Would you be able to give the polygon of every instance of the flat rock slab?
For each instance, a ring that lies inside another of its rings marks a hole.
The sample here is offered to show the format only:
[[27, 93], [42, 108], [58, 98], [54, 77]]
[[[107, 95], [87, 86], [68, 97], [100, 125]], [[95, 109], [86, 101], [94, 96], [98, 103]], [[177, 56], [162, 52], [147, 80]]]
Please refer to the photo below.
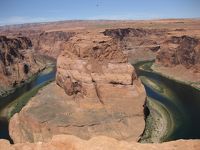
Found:
[[143, 106], [145, 99], [145, 93], [141, 84], [137, 84], [142, 87], [138, 87], [133, 90], [133, 99], [115, 99], [104, 101], [104, 105], [95, 99], [94, 100], [90, 99], [89, 100], [85, 99], [76, 100], [73, 96], [68, 96], [61, 87], [60, 87], [54, 82], [40, 90], [38, 94], [30, 100], [28, 104], [23, 108], [19, 114], [16, 114], [11, 118], [9, 128], [10, 134], [15, 143], [28, 142], [46, 141], [52, 138], [53, 135], [62, 134], [74, 135], [79, 137], [83, 139], [89, 139], [94, 136], [101, 135], [112, 137], [121, 140], [126, 140], [137, 141], [144, 129], [144, 124], [145, 126], [143, 111]]
[[162, 143], [156, 144], [143, 144], [135, 142], [119, 141], [115, 139], [103, 136], [100, 136], [94, 137], [87, 141], [71, 135], [55, 135], [51, 140], [47, 142], [27, 143], [19, 143], [11, 145], [8, 141], [4, 140], [0, 140], [0, 148], [4, 150], [184, 150], [199, 150], [200, 144], [200, 140], [181, 140]]

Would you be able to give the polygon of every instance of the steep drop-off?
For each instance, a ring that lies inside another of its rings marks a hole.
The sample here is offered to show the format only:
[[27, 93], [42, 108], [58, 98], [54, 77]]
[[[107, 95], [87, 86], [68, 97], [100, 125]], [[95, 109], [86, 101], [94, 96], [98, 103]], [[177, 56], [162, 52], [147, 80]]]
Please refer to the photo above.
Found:
[[33, 46], [37, 51], [38, 52], [44, 55], [50, 56], [56, 58], [57, 58], [61, 51], [64, 50], [63, 44], [69, 40], [74, 34], [73, 32], [54, 31], [53, 31], [49, 32], [40, 32], [36, 34], [31, 34], [33, 35], [29, 36], [32, 42], [33, 42]]
[[197, 38], [186, 36], [179, 36], [181, 37], [172, 36], [172, 37], [165, 41], [165, 43], [158, 52], [156, 58], [156, 62], [152, 67], [153, 70], [163, 75], [178, 81], [183, 82], [192, 86], [198, 89], [200, 89], [200, 46], [199, 39]]
[[115, 138], [120, 140], [137, 141], [144, 129], [144, 122], [143, 107], [146, 95], [143, 87], [139, 79], [137, 79], [134, 69], [127, 61], [127, 57], [113, 39], [98, 32], [86, 32], [75, 35], [65, 46], [65, 49], [58, 58], [57, 65], [56, 83], [52, 83], [39, 92], [22, 110], [19, 114], [15, 114], [11, 119], [9, 127], [10, 135], [15, 143], [24, 142], [48, 141], [53, 135], [60, 134], [68, 134], [77, 136], [83, 139], [89, 139], [92, 137], [99, 135], [103, 135]]
[[137, 63], [138, 61], [142, 61], [155, 59], [157, 51], [159, 50], [161, 45], [166, 38], [166, 36], [167, 30], [162, 29], [153, 29], [133, 28], [120, 28], [118, 29], [107, 29], [103, 32], [104, 34], [105, 35], [110, 36], [117, 40], [122, 49], [128, 54], [129, 62], [133, 64], [133, 63]]
[[13, 88], [21, 83], [25, 82], [27, 79], [44, 67], [44, 65], [37, 61], [37, 60], [34, 55], [34, 50], [30, 47], [32, 47], [32, 44], [29, 38], [23, 37], [18, 37], [8, 38], [4, 36], [0, 36], [0, 87], [0, 95], [6, 94], [7, 90], [9, 90]]
[[158, 53], [156, 58], [156, 62], [164, 66], [169, 67], [178, 65], [182, 65], [188, 69], [190, 68], [194, 69], [195, 72], [199, 72], [200, 70], [200, 44], [198, 39], [187, 36], [176, 37], [174, 36], [165, 42], [165, 46], [164, 44], [161, 49]]

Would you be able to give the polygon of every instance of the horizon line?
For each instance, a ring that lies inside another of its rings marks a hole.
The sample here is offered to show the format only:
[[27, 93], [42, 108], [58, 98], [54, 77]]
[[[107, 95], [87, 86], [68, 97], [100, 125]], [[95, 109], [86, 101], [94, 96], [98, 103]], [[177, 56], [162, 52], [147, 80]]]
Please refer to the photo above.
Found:
[[0, 27], [18, 26], [28, 25], [33, 24], [44, 24], [53, 23], [60, 22], [75, 21], [151, 21], [166, 20], [184, 20], [182, 19], [189, 20], [199, 20], [200, 18], [200, 17], [190, 17], [192, 18], [186, 17], [181, 17], [179, 18], [173, 17], [169, 18], [153, 18], [137, 19], [102, 19], [104, 18], [100, 19], [67, 19], [51, 21], [52, 20], [48, 21], [41, 21], [21, 23], [5, 24], [0, 24]]

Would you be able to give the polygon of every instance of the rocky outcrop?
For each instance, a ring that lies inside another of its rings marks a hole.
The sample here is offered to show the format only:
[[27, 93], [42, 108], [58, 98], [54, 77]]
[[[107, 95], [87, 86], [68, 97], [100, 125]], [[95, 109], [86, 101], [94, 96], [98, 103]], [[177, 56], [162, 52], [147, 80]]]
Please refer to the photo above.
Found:
[[52, 31], [50, 32], [40, 32], [37, 34], [32, 34], [32, 35], [28, 37], [30, 37], [32, 42], [33, 42], [33, 46], [39, 53], [56, 58], [57, 58], [60, 53], [63, 49], [63, 44], [69, 40], [74, 34], [73, 32], [54, 31]]
[[57, 58], [61, 51], [64, 50], [64, 46], [63, 48], [64, 43], [68, 41], [75, 33], [74, 32], [56, 31], [52, 31], [34, 30], [20, 30], [18, 31], [11, 31], [13, 32], [4, 33], [6, 36], [6, 34], [11, 35], [9, 34], [16, 36], [24, 36], [29, 37], [32, 43], [33, 47], [37, 53], [47, 56], [54, 57], [52, 58]]
[[68, 134], [77, 136], [83, 139], [89, 139], [92, 137], [99, 135], [103, 135], [115, 138], [120, 140], [137, 141], [144, 130], [144, 122], [143, 107], [146, 95], [143, 87], [136, 75], [133, 67], [127, 63], [127, 57], [117, 44], [115, 40], [100, 33], [93, 32], [76, 34], [65, 46], [65, 49], [58, 58], [57, 63], [57, 70], [56, 81], [57, 85], [54, 83], [50, 84], [41, 91], [24, 107], [20, 113], [11, 118], [9, 128], [10, 134], [15, 143], [26, 142], [46, 141], [56, 134]]
[[121, 28], [117, 29], [107, 29], [103, 32], [104, 34], [105, 35], [114, 37], [112, 38], [117, 38], [121, 40], [124, 38], [129, 36], [134, 37], [143, 37], [151, 35], [155, 35], [159, 36], [164, 35], [162, 34], [166, 31], [164, 30], [151, 29], [135, 28]]
[[168, 40], [163, 45], [161, 49], [158, 53], [156, 59], [156, 63], [157, 63], [166, 67], [170, 67], [178, 65], [181, 65], [188, 69], [190, 68], [195, 70], [196, 72], [200, 72], [200, 45], [199, 40], [188, 36], [184, 36], [178, 37], [173, 36]]
[[37, 63], [36, 59], [34, 58], [33, 51], [31, 48], [32, 44], [29, 38], [24, 37], [8, 38], [4, 36], [0, 36], [0, 87], [0, 95], [4, 94], [5, 91], [9, 89], [14, 87], [22, 82], [23, 82], [39, 70], [42, 66], [42, 65]]
[[64, 46], [63, 48], [64, 43], [68, 41], [71, 37], [75, 35], [75, 32], [65, 31], [59, 31], [55, 30], [51, 31], [41, 30], [43, 29], [37, 30], [30, 30], [32, 29], [27, 30], [23, 29], [25, 30], [20, 29], [22, 30], [10, 30], [12, 31], [7, 30], [1, 33], [2, 35], [13, 36], [22, 36], [29, 37], [31, 41], [32, 45], [36, 52], [42, 55], [49, 56], [55, 58], [57, 58], [61, 51], [64, 50]]
[[55, 135], [51, 140], [47, 142], [29, 143], [20, 143], [12, 145], [10, 145], [8, 141], [4, 140], [0, 140], [0, 147], [1, 149], [10, 150], [25, 150], [29, 149], [34, 150], [173, 150], [198, 150], [200, 146], [200, 141], [198, 140], [181, 140], [159, 144], [142, 144], [134, 142], [119, 141], [115, 139], [103, 136], [94, 137], [87, 141], [70, 135]]
[[132, 63], [136, 63], [139, 61], [150, 60], [155, 59], [157, 51], [160, 49], [161, 42], [162, 43], [164, 39], [165, 41], [165, 35], [167, 31], [168, 30], [164, 30], [158, 29], [160, 30], [155, 29], [129, 28], [121, 28], [117, 29], [108, 29], [103, 32], [104, 34], [105, 35], [110, 36], [117, 40], [120, 44], [122, 49], [128, 54], [129, 62]]

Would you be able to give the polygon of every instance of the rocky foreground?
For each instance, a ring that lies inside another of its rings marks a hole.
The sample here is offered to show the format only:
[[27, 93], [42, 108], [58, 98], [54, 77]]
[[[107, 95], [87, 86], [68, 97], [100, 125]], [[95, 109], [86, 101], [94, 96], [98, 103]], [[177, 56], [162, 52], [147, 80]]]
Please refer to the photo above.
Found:
[[34, 150], [184, 150], [198, 150], [200, 146], [200, 144], [199, 140], [181, 140], [163, 143], [161, 144], [142, 144], [135, 142], [119, 141], [115, 139], [103, 136], [100, 136], [94, 137], [87, 141], [71, 135], [55, 135], [51, 140], [47, 142], [27, 143], [20, 143], [12, 145], [7, 141], [5, 140], [0, 140], [0, 148], [3, 150], [29, 150], [27, 149]]

